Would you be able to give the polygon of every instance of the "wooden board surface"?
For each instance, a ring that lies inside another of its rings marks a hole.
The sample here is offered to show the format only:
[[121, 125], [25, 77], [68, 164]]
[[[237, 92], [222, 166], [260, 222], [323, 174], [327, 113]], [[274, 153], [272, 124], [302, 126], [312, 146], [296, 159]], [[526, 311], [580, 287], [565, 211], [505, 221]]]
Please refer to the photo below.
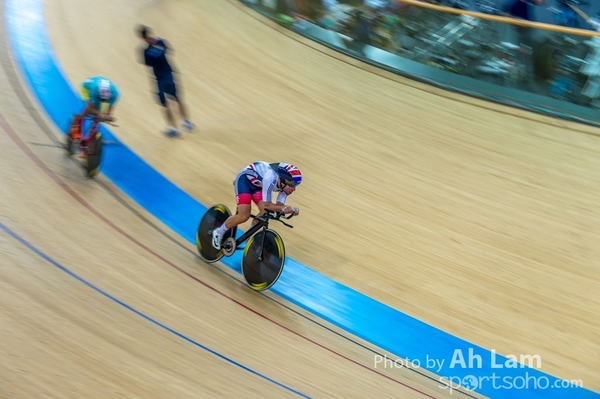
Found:
[[298, 397], [280, 384], [312, 397], [362, 397], [397, 392], [412, 398], [448, 396], [437, 379], [405, 369], [373, 367], [376, 352], [366, 344], [340, 332], [276, 298], [254, 294], [229, 274], [207, 266], [194, 256], [194, 248], [175, 237], [125, 199], [101, 177], [95, 181], [84, 178], [82, 168], [57, 147], [58, 134], [33, 119], [41, 115], [22, 106], [3, 72], [0, 86], [2, 111], [0, 115], [0, 156], [3, 173], [0, 178], [0, 221], [13, 235], [0, 230], [0, 311], [2, 318], [0, 353], [3, 359], [0, 381], [2, 397], [116, 397], [247, 397], [249, 392], [259, 392], [261, 397]]
[[[231, 1], [137, 1], [46, 0], [47, 20], [58, 60], [74, 86], [89, 75], [101, 74], [114, 78], [123, 94], [117, 110], [119, 137], [166, 176], [204, 203], [234, 203], [231, 182], [237, 170], [256, 159], [292, 161], [303, 169], [306, 181], [289, 201], [303, 210], [293, 232], [282, 231], [290, 256], [362, 292], [451, 333], [501, 353], [537, 353], [543, 358], [543, 371], [568, 379], [582, 379], [586, 387], [598, 390], [600, 311], [598, 266], [600, 144], [593, 129], [510, 110], [434, 90], [415, 83], [357, 67], [355, 63], [283, 32]], [[344, 378], [355, 372], [362, 388], [389, 391], [389, 380], [343, 361], [250, 315], [174, 271], [103, 226], [21, 154], [4, 135], [2, 160], [14, 170], [4, 178], [14, 196], [3, 196], [4, 208], [23, 234], [56, 257], [107, 289], [233, 356], [302, 389], [357, 398], [367, 391], [344, 392]], [[311, 327], [275, 305], [254, 296], [166, 241], [94, 184], [77, 178], [81, 172], [58, 156], [56, 149], [29, 147], [114, 222], [191, 273], [198, 274], [268, 314], [307, 332]], [[139, 42], [133, 31], [137, 22], [147, 23], [171, 42], [185, 95], [198, 128], [195, 133], [173, 141], [161, 135], [164, 125], [148, 71], [139, 62]], [[113, 320], [112, 335], [121, 328], [138, 333], [142, 322], [87, 290], [45, 265], [55, 292], [35, 291], [47, 303], [59, 302], [56, 312], [70, 312], [76, 326], [57, 322], [56, 331], [98, 321], [100, 313]], [[125, 348], [138, 378], [156, 382], [150, 360], [130, 353], [150, 344], [170, 363], [182, 359], [167, 355], [183, 344], [146, 324], [143, 340]], [[39, 180], [52, 203], [70, 206], [42, 218], [31, 210], [37, 199], [21, 184], [23, 169], [31, 181]], [[2, 302], [19, 302], [16, 313], [30, 312], [35, 304], [28, 291], [29, 283], [3, 268], [12, 295]], [[98, 229], [99, 240], [109, 249], [90, 263], [83, 235], [91, 226]], [[329, 342], [365, 365], [372, 355], [322, 332], [321, 342]], [[43, 134], [16, 110], [10, 123], [35, 143]], [[219, 373], [229, 367], [192, 348], [189, 361]], [[184, 361], [177, 370], [181, 389], [214, 389], [189, 375]], [[230, 376], [257, 385], [265, 394], [282, 395], [281, 390], [234, 370]], [[273, 357], [258, 356], [265, 351], [290, 353], [273, 364]], [[415, 384], [440, 394], [431, 382], [417, 378]], [[105, 348], [107, 338], [95, 337], [92, 348]], [[236, 389], [214, 378], [215, 390]], [[66, 367], [76, 370], [81, 360], [75, 354]], [[266, 333], [270, 337], [268, 348], [259, 346]], [[220, 310], [216, 319], [214, 312], [197, 312], [204, 307]], [[74, 230], [56, 227], [68, 219]], [[240, 337], [251, 337], [252, 345], [240, 344]], [[31, 339], [43, 341], [44, 336], [32, 331]], [[72, 294], [88, 305], [75, 305]], [[71, 343], [66, 334], [54, 339]], [[312, 350], [327, 359], [316, 361]], [[283, 366], [294, 358], [293, 370]], [[30, 285], [45, 283], [36, 276]], [[121, 355], [106, 351], [107, 358]]]

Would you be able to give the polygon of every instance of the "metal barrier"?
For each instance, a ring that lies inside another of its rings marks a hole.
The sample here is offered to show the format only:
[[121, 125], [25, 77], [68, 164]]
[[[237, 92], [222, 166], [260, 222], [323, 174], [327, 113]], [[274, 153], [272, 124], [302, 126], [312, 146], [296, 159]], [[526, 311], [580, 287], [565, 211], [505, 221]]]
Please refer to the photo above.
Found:
[[242, 0], [242, 2], [299, 34], [366, 62], [408, 77], [459, 92], [554, 116], [600, 126], [600, 34], [595, 30], [599, 25], [576, 6], [572, 6], [588, 29], [577, 29], [550, 24], [538, 23], [507, 17], [488, 0], [476, 0], [477, 8], [486, 12], [467, 11], [416, 0], [372, 1], [367, 5], [361, 0]]

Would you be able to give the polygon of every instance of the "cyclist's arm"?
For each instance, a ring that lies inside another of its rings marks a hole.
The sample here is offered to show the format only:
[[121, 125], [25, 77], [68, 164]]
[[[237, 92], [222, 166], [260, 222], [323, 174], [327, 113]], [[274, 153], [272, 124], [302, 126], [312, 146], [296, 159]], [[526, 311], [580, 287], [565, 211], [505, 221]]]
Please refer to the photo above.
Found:
[[285, 205], [285, 203], [287, 199], [287, 195], [283, 192], [279, 192], [276, 203], [280, 205]]
[[106, 112], [103, 116], [103, 119], [110, 122], [110, 121], [114, 121], [115, 119], [112, 115], [112, 111], [113, 111], [115, 107], [114, 106], [117, 101], [118, 101], [120, 94], [116, 87], [112, 87], [112, 94], [110, 102], [108, 104], [108, 108]]
[[286, 214], [293, 213], [291, 214], [298, 215], [299, 213], [299, 209], [294, 207], [286, 206], [285, 203], [287, 199], [288, 195], [284, 192], [283, 191], [278, 194], [277, 201], [277, 205], [281, 205], [282, 206], [281, 211], [282, 212]]
[[114, 121], [114, 117], [111, 114], [114, 107], [111, 105], [109, 105], [107, 111], [103, 116], [102, 114], [102, 119], [104, 119], [106, 121]]
[[274, 212], [290, 213], [295, 212], [294, 208], [291, 207], [279, 202], [277, 203], [268, 202], [264, 202], [264, 208], [267, 210]]
[[280, 192], [278, 195], [276, 204], [272, 202], [272, 193], [275, 189], [277, 184], [277, 174], [274, 172], [268, 172], [265, 176], [263, 180], [263, 195], [264, 209], [275, 212], [282, 212], [287, 214], [292, 213], [296, 214], [298, 213], [297, 209], [289, 206], [285, 205], [285, 203], [287, 196], [284, 192]]
[[275, 189], [277, 184], [277, 180], [278, 176], [274, 171], [268, 171], [265, 175], [262, 182], [262, 197], [264, 204], [264, 209], [275, 212], [284, 212], [284, 208], [288, 208], [282, 202], [274, 203], [272, 201], [272, 193]]
[[92, 101], [88, 101], [86, 104], [86, 107], [83, 112], [83, 115], [91, 115], [100, 116], [101, 114], [96, 105]]

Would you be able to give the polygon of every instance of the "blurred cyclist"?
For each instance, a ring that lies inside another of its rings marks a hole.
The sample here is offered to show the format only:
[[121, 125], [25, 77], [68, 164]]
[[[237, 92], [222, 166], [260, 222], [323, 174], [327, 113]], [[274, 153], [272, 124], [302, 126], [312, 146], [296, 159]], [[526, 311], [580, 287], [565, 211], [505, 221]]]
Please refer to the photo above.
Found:
[[[87, 115], [95, 115], [102, 121], [114, 121], [114, 117], [111, 114], [119, 97], [119, 93], [114, 83], [102, 76], [94, 76], [82, 82], [80, 89], [82, 97], [86, 104], [84, 110], [79, 114], [77, 114], [73, 117], [69, 133], [72, 139], [77, 140], [81, 140], [81, 135], [82, 119]], [[86, 156], [82, 152], [79, 156]]]

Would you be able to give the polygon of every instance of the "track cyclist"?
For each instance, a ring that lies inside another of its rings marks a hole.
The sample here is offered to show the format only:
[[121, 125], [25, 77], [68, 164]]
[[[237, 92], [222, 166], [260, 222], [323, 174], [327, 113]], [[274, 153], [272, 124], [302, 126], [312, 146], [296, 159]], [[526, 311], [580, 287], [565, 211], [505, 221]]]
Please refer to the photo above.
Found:
[[[250, 218], [252, 201], [259, 207], [259, 216], [263, 215], [266, 210], [288, 214], [298, 215], [300, 209], [284, 205], [287, 197], [293, 193], [302, 181], [301, 171], [294, 165], [286, 163], [270, 163], [258, 161], [250, 164], [238, 172], [234, 184], [236, 196], [237, 213], [231, 216], [219, 227], [212, 231], [212, 243], [215, 249], [220, 250], [223, 237], [228, 230], [245, 222]], [[278, 193], [276, 203], [272, 202], [272, 192]]]
[[[88, 115], [94, 115], [98, 117], [100, 121], [112, 122], [115, 118], [111, 115], [114, 109], [114, 106], [119, 97], [119, 92], [115, 84], [107, 78], [100, 76], [93, 76], [82, 82], [80, 89], [81, 95], [86, 105], [82, 112], [73, 117], [69, 134], [73, 140], [81, 140], [82, 130], [82, 119]], [[79, 157], [85, 157], [85, 153], [81, 153]]]

